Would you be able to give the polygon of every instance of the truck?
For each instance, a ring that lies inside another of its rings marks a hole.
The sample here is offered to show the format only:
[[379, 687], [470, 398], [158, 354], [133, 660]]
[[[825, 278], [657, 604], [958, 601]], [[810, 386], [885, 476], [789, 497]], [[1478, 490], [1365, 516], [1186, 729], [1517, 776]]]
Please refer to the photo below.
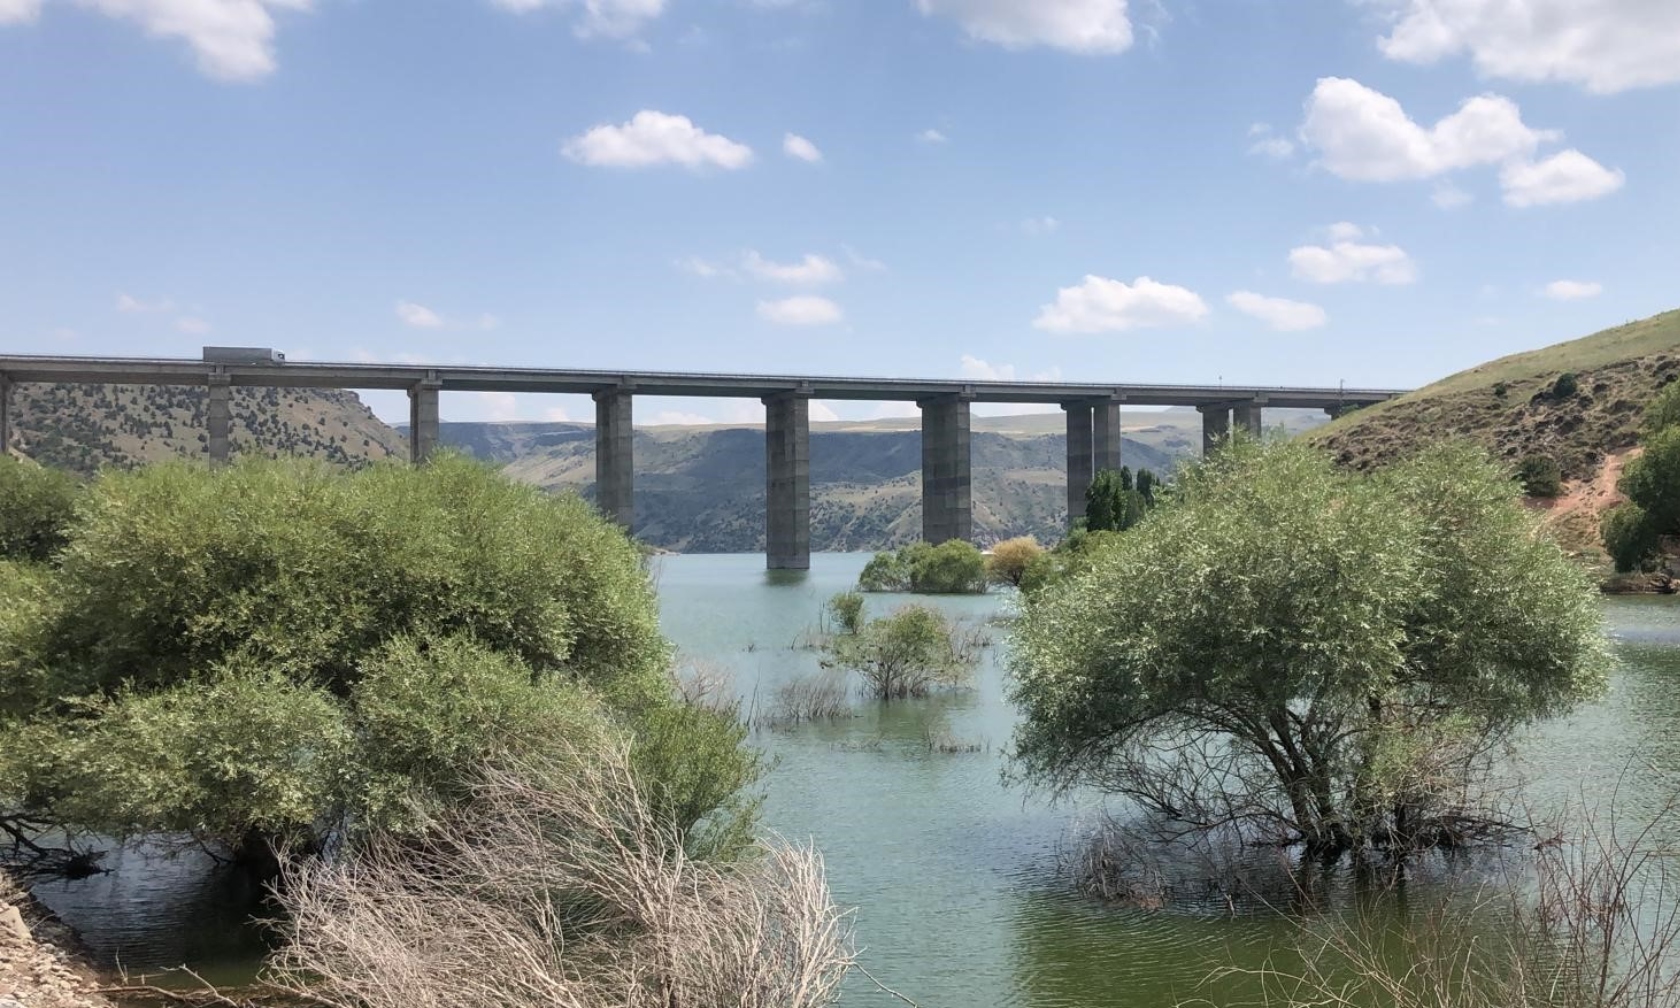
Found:
[[285, 364], [285, 353], [270, 348], [248, 347], [223, 347], [205, 346], [203, 350], [202, 359], [207, 362], [230, 364]]

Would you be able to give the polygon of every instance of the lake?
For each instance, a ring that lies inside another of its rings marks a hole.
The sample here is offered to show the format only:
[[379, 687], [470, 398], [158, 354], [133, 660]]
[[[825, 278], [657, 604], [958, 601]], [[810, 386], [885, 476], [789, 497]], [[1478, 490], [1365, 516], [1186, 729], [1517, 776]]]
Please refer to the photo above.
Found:
[[[1220, 965], [1258, 966], [1284, 951], [1292, 928], [1276, 910], [1228, 899], [1214, 887], [1181, 890], [1158, 912], [1117, 907], [1075, 895], [1058, 865], [1100, 811], [1094, 801], [1055, 806], [1002, 780], [1003, 755], [1016, 717], [1004, 698], [1000, 651], [1007, 627], [994, 625], [995, 640], [970, 691], [890, 705], [860, 703], [853, 718], [752, 735], [776, 763], [765, 784], [764, 825], [788, 839], [814, 841], [824, 854], [836, 899], [852, 908], [864, 965], [885, 983], [928, 1008], [1081, 1008], [1164, 1005], [1198, 996], [1228, 1002], [1248, 992], [1241, 980], [1206, 981]], [[1603, 800], [1619, 781], [1618, 807], [1632, 816], [1651, 810], [1680, 783], [1680, 602], [1628, 596], [1603, 602], [1620, 661], [1607, 698], [1533, 731], [1523, 740], [1516, 768], [1537, 807]], [[99, 957], [137, 972], [188, 964], [217, 983], [247, 980], [261, 951], [260, 939], [239, 915], [246, 896], [234, 882], [205, 871], [205, 856], [124, 849], [109, 857], [107, 875], [37, 886], [35, 893], [80, 930]], [[762, 706], [777, 682], [818, 669], [818, 654], [800, 646], [828, 597], [853, 585], [867, 555], [816, 555], [810, 573], [765, 572], [761, 555], [660, 557], [654, 563], [666, 632], [689, 662], [729, 669], [745, 704]], [[1007, 594], [932, 600], [952, 616], [980, 623], [1004, 620], [1011, 604]], [[902, 1004], [854, 977], [844, 1002], [860, 1006]], [[1438, 864], [1414, 877], [1413, 887], [1441, 886], [1461, 870]], [[870, 596], [867, 611], [876, 615], [908, 600], [902, 596]], [[977, 751], [935, 752], [929, 737], [953, 739]], [[1353, 884], [1339, 876], [1328, 882], [1339, 893]]]

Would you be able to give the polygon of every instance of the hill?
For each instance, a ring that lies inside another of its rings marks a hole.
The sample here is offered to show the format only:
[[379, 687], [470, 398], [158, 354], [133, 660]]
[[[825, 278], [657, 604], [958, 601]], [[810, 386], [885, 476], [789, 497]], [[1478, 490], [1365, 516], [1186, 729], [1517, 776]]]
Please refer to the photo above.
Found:
[[1615, 502], [1614, 477], [1635, 442], [1645, 406], [1657, 391], [1680, 376], [1680, 313], [1679, 309], [1549, 347], [1498, 359], [1453, 375], [1402, 397], [1349, 414], [1308, 436], [1329, 448], [1343, 464], [1362, 469], [1376, 468], [1444, 438], [1468, 438], [1514, 464], [1533, 454], [1553, 459], [1570, 483], [1563, 498], [1551, 505], [1553, 523], [1566, 544], [1583, 551], [1597, 548], [1597, 514]]
[[[12, 391], [15, 448], [42, 463], [86, 474], [106, 465], [129, 467], [173, 458], [204, 458], [206, 389], [200, 387], [61, 384], [17, 384]], [[232, 445], [235, 455], [254, 451], [267, 455], [301, 455], [347, 465], [407, 455], [406, 440], [372, 414], [353, 392], [336, 390], [235, 388], [231, 390]]]

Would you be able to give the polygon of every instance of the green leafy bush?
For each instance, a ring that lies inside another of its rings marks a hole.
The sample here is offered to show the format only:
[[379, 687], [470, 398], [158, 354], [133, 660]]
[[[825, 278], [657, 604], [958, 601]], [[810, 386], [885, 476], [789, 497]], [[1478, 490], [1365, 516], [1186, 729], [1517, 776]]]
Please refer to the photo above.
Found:
[[659, 632], [654, 595], [635, 545], [575, 496], [549, 496], [459, 457], [442, 457], [422, 468], [378, 466], [350, 474], [303, 462], [251, 460], [221, 469], [175, 464], [104, 476], [89, 488], [71, 542], [45, 572], [0, 572], [0, 594], [18, 601], [0, 614], [0, 700], [19, 728], [0, 744], [34, 753], [22, 785], [28, 811], [53, 820], [119, 834], [181, 829], [236, 845], [253, 833], [312, 841], [333, 832], [412, 827], [412, 813], [458, 800], [462, 780], [489, 754], [628, 731], [673, 826], [686, 829], [726, 802], [727, 789], [756, 776], [757, 766], [726, 715], [691, 716], [673, 700], [668, 645]]
[[1648, 513], [1636, 503], [1626, 502], [1606, 512], [1601, 520], [1601, 537], [1617, 571], [1627, 573], [1654, 569], [1660, 557], [1659, 533]]
[[68, 542], [68, 531], [75, 517], [75, 507], [81, 493], [81, 486], [74, 477], [66, 473], [12, 457], [0, 451], [0, 559], [47, 561]]
[[1045, 552], [1035, 537], [1025, 536], [1002, 541], [995, 545], [986, 561], [987, 577], [994, 583], [1019, 587], [1034, 563]]
[[978, 548], [964, 540], [951, 540], [937, 546], [926, 543], [916, 543], [895, 551], [879, 553], [867, 564], [859, 579], [859, 590], [867, 592], [886, 592], [905, 591], [927, 594], [983, 593], [986, 588], [985, 559]]
[[1576, 375], [1570, 371], [1560, 375], [1555, 381], [1552, 388], [1553, 397], [1560, 400], [1574, 397], [1578, 392], [1578, 380]]
[[1562, 472], [1557, 462], [1552, 457], [1541, 455], [1529, 455], [1522, 459], [1518, 467], [1518, 478], [1524, 488], [1526, 494], [1531, 497], [1550, 498], [1557, 497], [1562, 491]]
[[868, 692], [879, 699], [890, 700], [927, 696], [934, 688], [963, 685], [972, 671], [973, 659], [958, 646], [955, 627], [937, 610], [924, 605], [910, 605], [863, 625], [857, 634], [836, 639], [831, 649], [839, 663], [862, 674]]
[[827, 610], [832, 617], [839, 632], [843, 634], [856, 634], [862, 625], [864, 602], [862, 595], [856, 591], [840, 592], [830, 598], [827, 604]]
[[1619, 485], [1620, 490], [1634, 503], [1643, 509], [1657, 534], [1673, 534], [1680, 531], [1680, 427], [1668, 427], [1645, 439], [1643, 453], [1626, 464]]

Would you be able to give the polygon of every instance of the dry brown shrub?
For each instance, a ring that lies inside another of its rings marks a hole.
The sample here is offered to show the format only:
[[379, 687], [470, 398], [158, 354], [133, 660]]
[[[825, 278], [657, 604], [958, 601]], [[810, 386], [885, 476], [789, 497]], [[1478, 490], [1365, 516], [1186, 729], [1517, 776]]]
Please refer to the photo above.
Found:
[[309, 862], [292, 869], [281, 895], [289, 920], [287, 941], [275, 959], [278, 982], [323, 1004], [351, 1008], [456, 1008], [465, 1004], [522, 1008], [801, 1008], [831, 1004], [854, 961], [849, 924], [830, 896], [820, 856], [812, 849], [765, 840], [752, 857], [731, 863], [698, 862], [686, 857], [681, 838], [650, 814], [631, 769], [626, 746], [549, 762], [504, 762], [485, 771], [468, 808], [432, 823], [425, 846], [397, 838], [376, 839], [358, 855], [335, 863]]

